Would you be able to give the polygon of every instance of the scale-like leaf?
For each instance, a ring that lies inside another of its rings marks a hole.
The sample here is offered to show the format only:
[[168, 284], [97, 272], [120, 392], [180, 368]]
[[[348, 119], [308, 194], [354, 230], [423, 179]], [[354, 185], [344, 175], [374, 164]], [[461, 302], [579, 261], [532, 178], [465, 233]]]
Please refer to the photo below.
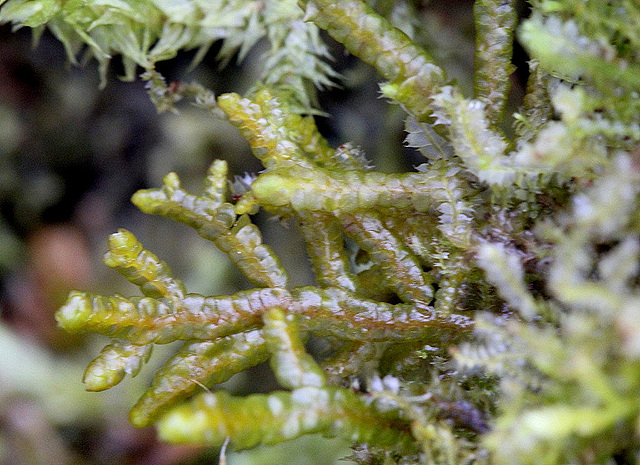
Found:
[[233, 397], [224, 391], [199, 395], [191, 401], [175, 408], [163, 416], [158, 423], [159, 434], [162, 439], [177, 443], [200, 443], [221, 447], [227, 437], [231, 438], [231, 444], [237, 449], [247, 449], [262, 444], [273, 444], [299, 437], [305, 434], [323, 433], [329, 436], [339, 435], [355, 442], [363, 442], [374, 445], [408, 451], [415, 450], [407, 422], [400, 420], [385, 420], [352, 391], [333, 387], [303, 387], [290, 392], [277, 392], [269, 394], [255, 394], [244, 398]]
[[438, 328], [465, 331], [472, 329], [472, 319], [461, 315], [436, 315], [432, 308], [405, 304], [392, 305], [363, 299], [340, 288], [329, 288], [299, 287], [290, 292], [280, 288], [271, 288], [243, 291], [230, 296], [206, 297], [195, 294], [187, 294], [177, 309], [157, 299], [134, 297], [127, 299], [121, 296], [107, 297], [72, 291], [66, 303], [55, 313], [58, 324], [69, 332], [95, 332], [113, 337], [126, 338], [136, 344], [160, 343], [196, 339], [209, 340], [253, 329], [261, 325], [261, 317], [268, 310], [278, 307], [301, 316], [301, 327], [326, 336], [333, 335], [344, 339], [361, 340], [421, 339], [433, 328]]
[[263, 317], [264, 323], [263, 335], [271, 354], [271, 366], [280, 385], [285, 388], [294, 389], [304, 387], [321, 387], [326, 385], [325, 375], [312, 357], [306, 352], [300, 336], [294, 315], [286, 316], [280, 308], [275, 308], [268, 311]]
[[[260, 174], [252, 184], [252, 191], [260, 204], [268, 208], [290, 208], [296, 211], [304, 210], [317, 211], [330, 211], [339, 216], [344, 213], [351, 213], [379, 208], [424, 212], [429, 211], [436, 205], [432, 198], [435, 191], [441, 188], [441, 181], [432, 179], [419, 173], [408, 173], [390, 174], [378, 172], [344, 171], [330, 171], [317, 167], [311, 169], [277, 169]], [[457, 181], [451, 178], [452, 184]]]
[[390, 81], [382, 87], [383, 94], [402, 104], [407, 111], [421, 121], [430, 115], [429, 101], [432, 96], [445, 81], [444, 71], [434, 64], [430, 56], [399, 29], [392, 27], [386, 19], [376, 14], [368, 4], [361, 0], [314, 0], [299, 2], [307, 8], [307, 18], [313, 21], [346, 47], [350, 52], [375, 68], [382, 76]]
[[260, 232], [250, 221], [246, 215], [236, 219], [234, 206], [228, 203], [220, 203], [224, 196], [219, 185], [226, 180], [226, 166], [213, 168], [203, 190], [204, 195], [196, 196], [188, 193], [181, 188], [179, 178], [173, 173], [165, 176], [163, 188], [140, 190], [132, 197], [132, 202], [146, 213], [161, 215], [185, 224], [193, 228], [203, 237], [214, 242], [219, 249], [228, 254], [229, 258], [234, 262], [251, 282], [262, 287], [285, 287], [287, 282], [287, 276], [277, 257], [268, 245], [263, 244]]
[[137, 345], [121, 340], [113, 340], [110, 344], [106, 345], [102, 350], [99, 356], [94, 359], [87, 367], [84, 374], [83, 381], [88, 391], [100, 391], [108, 389], [116, 385], [123, 379], [126, 374], [136, 376], [144, 363], [148, 361], [152, 351], [152, 345]]
[[260, 330], [236, 334], [210, 341], [187, 342], [182, 349], [171, 358], [164, 365], [155, 375], [152, 383], [132, 409], [129, 416], [131, 423], [137, 427], [150, 426], [167, 410], [205, 387], [209, 387], [227, 381], [232, 376], [267, 360], [269, 352]]
[[398, 236], [385, 226], [381, 220], [372, 214], [366, 215], [355, 213], [340, 216], [346, 234], [355, 240], [362, 249], [367, 252], [373, 263], [377, 264], [389, 285], [404, 302], [428, 306], [433, 298], [433, 292], [432, 283], [428, 275], [424, 274], [417, 257], [402, 242]]
[[510, 84], [510, 76], [515, 68], [511, 63], [513, 43], [513, 37], [517, 16], [513, 0], [477, 0], [474, 4], [475, 26], [476, 26], [475, 85], [476, 97], [485, 104], [486, 116], [489, 122], [495, 126], [500, 123], [507, 100]]
[[185, 292], [183, 284], [173, 276], [168, 265], [154, 254], [146, 250], [133, 234], [121, 228], [118, 233], [109, 236], [109, 250], [104, 257], [105, 265], [115, 269], [131, 282], [139, 287], [144, 295], [153, 298], [165, 298], [175, 303], [184, 298]]

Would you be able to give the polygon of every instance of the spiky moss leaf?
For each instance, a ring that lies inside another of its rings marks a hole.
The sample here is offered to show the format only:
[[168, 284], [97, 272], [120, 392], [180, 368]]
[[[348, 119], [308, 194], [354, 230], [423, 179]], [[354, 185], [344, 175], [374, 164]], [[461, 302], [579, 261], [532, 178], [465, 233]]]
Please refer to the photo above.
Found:
[[6, 4], [2, 10], [2, 15], [3, 21], [11, 21], [25, 26], [34, 28], [42, 25], [50, 20], [60, 11], [62, 4], [55, 0], [46, 0], [39, 2], [24, 0], [11, 2], [1, 2]]
[[[432, 265], [434, 269], [433, 275], [438, 287], [435, 296], [435, 302], [434, 306], [437, 312], [441, 314], [459, 312], [461, 308], [465, 308], [465, 296], [468, 292], [468, 287], [470, 283], [476, 280], [474, 267], [470, 264], [463, 251], [456, 249], [451, 249], [446, 242], [443, 244], [436, 244], [436, 249], [434, 253]], [[478, 302], [472, 302], [472, 308], [477, 306]]]
[[[237, 55], [240, 61], [259, 40], [267, 38], [271, 46], [265, 55], [265, 63], [259, 81], [287, 96], [296, 111], [322, 113], [313, 109], [317, 105], [314, 87], [330, 86], [338, 75], [325, 60], [329, 55], [315, 25], [303, 21], [303, 13], [294, 0], [262, 3], [251, 0], [214, 0], [206, 3], [196, 0], [116, 0], [87, 2], [52, 0], [8, 0], [0, 11], [0, 22], [12, 22], [15, 26], [48, 27], [64, 45], [72, 63], [84, 45], [88, 45], [93, 55], [99, 62], [102, 85], [106, 84], [106, 70], [112, 57], [119, 54], [123, 56], [126, 80], [134, 80], [137, 65], [152, 73], [156, 62], [173, 58], [181, 50], [199, 49], [193, 61], [198, 63], [217, 39], [224, 41], [218, 56], [224, 65]], [[167, 108], [162, 101], [158, 101], [162, 110]]]
[[432, 125], [427, 123], [419, 123], [413, 116], [409, 116], [405, 121], [405, 131], [408, 133], [404, 142], [407, 147], [417, 148], [427, 159], [436, 160], [441, 158], [450, 159], [454, 154], [452, 145], [441, 135], [437, 133]]
[[468, 249], [472, 243], [475, 227], [474, 205], [480, 201], [478, 191], [471, 186], [461, 167], [456, 163], [439, 160], [433, 163], [420, 165], [416, 168], [424, 174], [425, 179], [432, 187], [433, 210], [438, 216], [439, 223], [437, 228], [451, 244], [462, 249]]
[[[532, 391], [541, 389], [544, 376], [539, 372], [530, 368], [524, 347], [523, 336], [515, 332], [509, 321], [508, 317], [503, 315], [496, 316], [486, 312], [480, 312], [476, 317], [476, 325], [474, 330], [475, 340], [463, 342], [450, 350], [453, 356], [453, 365], [462, 373], [469, 376], [480, 376], [495, 380], [503, 380], [507, 388], [515, 384], [519, 388], [523, 386]], [[545, 336], [543, 343], [548, 343], [546, 336], [554, 331], [549, 330], [540, 334]], [[557, 349], [558, 345], [555, 341], [549, 346]], [[496, 399], [500, 400], [500, 392], [495, 392]], [[512, 392], [508, 390], [506, 394]]]
[[104, 85], [107, 66], [112, 56], [118, 54], [124, 55], [126, 76], [129, 80], [134, 78], [135, 64], [150, 70], [155, 60], [173, 57], [181, 49], [206, 47], [213, 41], [201, 29], [198, 19], [203, 13], [201, 6], [191, 2], [175, 2], [172, 9], [164, 9], [150, 1], [137, 2], [121, 1], [94, 2], [34, 0], [28, 1], [8, 0], [0, 11], [0, 22], [12, 22], [18, 26], [38, 27], [46, 25], [63, 42], [71, 60], [75, 60], [75, 55], [85, 43], [89, 46], [92, 54], [100, 63], [102, 80]]
[[527, 83], [527, 91], [524, 97], [522, 108], [514, 116], [514, 124], [516, 132], [518, 144], [524, 143], [532, 139], [540, 130], [553, 116], [553, 110], [549, 93], [550, 75], [541, 69], [538, 62], [532, 58], [529, 63], [529, 68], [530, 74]]
[[640, 136], [634, 129], [634, 125], [612, 124], [606, 117], [593, 116], [592, 102], [586, 91], [579, 87], [572, 89], [565, 85], [558, 84], [551, 93], [552, 104], [560, 115], [562, 121], [550, 121], [540, 128], [535, 138], [522, 144], [513, 156], [513, 163], [524, 171], [544, 173], [558, 173], [565, 178], [574, 177], [592, 177], [594, 172], [607, 164], [610, 154], [607, 146], [619, 146], [625, 138], [627, 143], [632, 144], [630, 137]]
[[[563, 304], [563, 313], [557, 312], [552, 326], [537, 318], [537, 324], [512, 321], [495, 325], [479, 322], [478, 327], [484, 334], [484, 345], [461, 345], [455, 359], [468, 369], [481, 367], [501, 377], [502, 395], [493, 431], [483, 440], [497, 464], [577, 463], [581, 457], [589, 456], [592, 463], [602, 463], [617, 455], [637, 450], [637, 419], [640, 412], [640, 399], [637, 394], [639, 366], [635, 331], [638, 312], [637, 267], [637, 230], [630, 218], [637, 207], [638, 192], [638, 172], [636, 161], [620, 154], [598, 180], [573, 198], [572, 208], [557, 219], [558, 227], [552, 231], [549, 225], [539, 231], [555, 242], [548, 277], [549, 289], [553, 298]], [[512, 296], [504, 295], [515, 305], [522, 306], [523, 283], [519, 266], [501, 252], [492, 247], [480, 255], [482, 260], [501, 261], [503, 270], [493, 279], [504, 292], [509, 289]], [[607, 244], [611, 248], [596, 254], [595, 248]], [[621, 268], [614, 272], [614, 261]]]
[[282, 1], [265, 3], [262, 14], [271, 48], [265, 57], [264, 68], [261, 74], [259, 86], [266, 85], [284, 96], [290, 96], [289, 101], [295, 113], [307, 113], [325, 114], [313, 108], [318, 106], [315, 93], [309, 90], [310, 84], [318, 88], [333, 86], [339, 75], [325, 59], [330, 58], [327, 48], [320, 36], [319, 29], [316, 25], [303, 20], [304, 13], [297, 5], [295, 0]]
[[242, 398], [236, 398], [223, 391], [199, 395], [193, 400], [170, 411], [158, 421], [159, 436], [165, 440], [178, 443], [200, 443], [217, 446], [221, 446], [227, 437], [231, 437], [231, 444], [237, 449], [246, 449], [262, 444], [274, 444], [312, 433], [322, 433], [328, 436], [340, 436], [354, 442], [364, 442], [374, 445], [407, 451], [416, 450], [408, 430], [408, 426], [404, 421], [384, 419], [352, 391], [333, 387], [303, 387], [290, 392], [277, 392], [265, 395], [257, 394]]
[[550, 13], [557, 14], [564, 18], [572, 18], [578, 25], [582, 34], [592, 37], [606, 37], [621, 57], [632, 61], [638, 59], [638, 48], [640, 44], [640, 38], [637, 34], [638, 22], [640, 11], [637, 4], [632, 0], [624, 0], [614, 3], [605, 3], [594, 0], [564, 0], [546, 4], [537, 0], [533, 2], [544, 13]]
[[[492, 452], [496, 464], [572, 463], [585, 454], [594, 454], [594, 463], [599, 463], [634, 446], [636, 420], [640, 411], [640, 400], [637, 395], [638, 363], [635, 357], [629, 358], [624, 354], [614, 327], [601, 321], [594, 314], [570, 315], [561, 319], [559, 330], [537, 328], [513, 322], [506, 327], [507, 331], [521, 362], [519, 372], [512, 372], [500, 383], [504, 394], [493, 432], [485, 438], [485, 444]], [[529, 376], [538, 376], [538, 384], [533, 386], [522, 383]]]
[[440, 92], [433, 97], [433, 102], [437, 123], [441, 123], [448, 127], [450, 134], [450, 139], [456, 155], [462, 159], [467, 169], [481, 180], [492, 185], [504, 186], [510, 184], [515, 179], [516, 173], [510, 158], [506, 156], [507, 143], [502, 136], [490, 128], [490, 122], [485, 113], [485, 105], [482, 101], [464, 99], [458, 90], [449, 86], [444, 86]]
[[[551, 288], [559, 300], [574, 308], [588, 308], [606, 315], [622, 307], [628, 293], [619, 293], [620, 282], [615, 283], [615, 287], [598, 280], [586, 279], [593, 268], [594, 252], [591, 241], [617, 241], [634, 240], [625, 233], [632, 214], [637, 209], [638, 184], [639, 172], [634, 160], [624, 155], [619, 155], [614, 159], [609, 171], [588, 190], [573, 197], [572, 219], [574, 226], [564, 235], [555, 248], [556, 259], [549, 275]], [[620, 261], [621, 269], [634, 270], [634, 265]], [[629, 277], [628, 272], [622, 274], [623, 283]]]
[[[633, 2], [624, 0], [611, 5], [595, 1], [577, 2], [573, 0], [563, 0], [539, 4], [543, 13], [550, 13], [549, 17], [537, 14], [523, 24], [520, 35], [533, 57], [540, 53], [540, 63], [546, 73], [560, 75], [577, 86], [587, 86], [583, 100], [587, 108], [577, 127], [571, 129], [577, 133], [602, 134], [610, 145], [630, 149], [637, 143], [638, 84], [637, 71], [640, 67], [638, 50], [638, 23], [640, 12]], [[572, 51], [571, 60], [565, 60], [567, 49], [561, 42], [568, 42], [579, 51]], [[573, 71], [578, 74], [572, 77], [566, 74]]]
[[499, 293], [509, 304], [513, 308], [519, 311], [524, 318], [530, 321], [534, 319], [538, 314], [535, 301], [532, 297], [527, 288], [524, 279], [524, 270], [518, 257], [513, 250], [507, 251], [502, 244], [487, 244], [480, 245], [478, 252], [477, 259], [487, 275], [487, 279], [498, 288]]
[[537, 13], [523, 23], [519, 31], [519, 38], [533, 57], [537, 59], [546, 70], [561, 73], [572, 78], [578, 77], [594, 84], [603, 94], [610, 94], [618, 85], [627, 92], [633, 91], [640, 92], [640, 65], [619, 58], [614, 47], [605, 41], [591, 38], [580, 34], [578, 26], [574, 20], [564, 20], [555, 15], [545, 18]]

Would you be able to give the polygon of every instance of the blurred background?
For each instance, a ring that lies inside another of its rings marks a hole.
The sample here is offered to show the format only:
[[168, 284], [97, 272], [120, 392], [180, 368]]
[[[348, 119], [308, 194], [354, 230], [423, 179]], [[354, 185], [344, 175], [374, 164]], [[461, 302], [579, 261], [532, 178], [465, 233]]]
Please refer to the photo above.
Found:
[[[108, 235], [123, 227], [133, 232], [145, 246], [167, 262], [190, 291], [208, 295], [227, 294], [251, 287], [224, 256], [186, 226], [140, 213], [128, 200], [137, 189], [160, 186], [163, 175], [176, 171], [187, 189], [197, 193], [208, 166], [216, 158], [228, 160], [232, 176], [262, 169], [234, 128], [185, 103], [178, 113], [158, 114], [147, 96], [143, 82], [122, 82], [118, 60], [114, 58], [106, 87], [100, 90], [97, 66], [91, 61], [80, 67], [70, 65], [61, 44], [46, 32], [34, 49], [30, 29], [14, 31], [7, 25], [0, 27], [0, 455], [0, 464], [213, 464], [219, 461], [219, 451], [193, 446], [171, 446], [157, 442], [152, 428], [137, 430], [128, 424], [127, 413], [150, 381], [154, 371], [175, 351], [174, 345], [156, 346], [152, 360], [134, 380], [129, 379], [103, 393], [85, 393], [81, 381], [84, 368], [107, 341], [105, 337], [69, 335], [57, 329], [53, 315], [72, 288], [102, 294], [138, 295], [138, 289], [101, 263]], [[423, 161], [414, 151], [403, 147], [403, 115], [399, 108], [379, 99], [377, 75], [330, 40], [337, 70], [345, 76], [339, 86], [320, 92], [321, 106], [331, 117], [318, 117], [318, 125], [333, 145], [349, 141], [362, 148], [378, 169], [385, 171], [407, 170]], [[438, 51], [438, 58], [465, 89], [470, 89], [473, 64], [473, 34], [471, 0], [440, 4], [419, 3], [429, 35], [425, 40]], [[351, 453], [345, 442], [312, 436], [279, 446], [227, 454], [227, 464], [329, 464]], [[217, 92], [246, 91], [256, 79], [257, 50], [240, 65], [218, 70], [213, 49], [196, 71], [186, 73], [193, 54], [186, 53], [158, 68], [169, 80], [196, 80]], [[271, 220], [261, 213], [254, 219], [285, 264], [294, 285], [314, 283], [303, 246], [294, 225]], [[269, 391], [277, 387], [267, 367], [258, 367], [231, 379], [224, 387], [238, 394]]]

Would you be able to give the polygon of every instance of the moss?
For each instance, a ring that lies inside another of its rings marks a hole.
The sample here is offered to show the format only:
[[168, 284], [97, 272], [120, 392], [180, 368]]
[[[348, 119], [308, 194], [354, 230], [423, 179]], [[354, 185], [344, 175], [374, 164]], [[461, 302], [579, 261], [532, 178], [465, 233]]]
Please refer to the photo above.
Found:
[[[55, 317], [63, 328], [73, 332], [95, 332], [116, 337], [87, 368], [85, 382], [89, 390], [105, 390], [141, 368], [154, 344], [183, 340], [185, 346], [163, 366], [130, 415], [136, 427], [157, 423], [165, 440], [222, 445], [228, 436], [236, 449], [287, 441], [304, 434], [321, 433], [359, 443], [351, 459], [359, 463], [447, 464], [480, 463], [530, 464], [607, 463], [640, 455], [638, 379], [640, 375], [638, 192], [640, 184], [639, 141], [640, 10], [633, 1], [534, 0], [532, 15], [517, 27], [515, 1], [479, 0], [475, 3], [476, 51], [475, 92], [470, 96], [446, 77], [447, 67], [419, 44], [428, 42], [426, 27], [413, 27], [413, 38], [396, 28], [386, 16], [420, 14], [401, 1], [370, 5], [361, 0], [256, 2], [242, 0], [108, 3], [7, 0], [0, 10], [0, 20], [22, 26], [50, 28], [66, 46], [72, 60], [83, 43], [105, 68], [111, 54], [123, 54], [128, 77], [133, 78], [135, 66], [142, 66], [150, 97], [159, 110], [170, 110], [186, 99], [205, 109], [202, 116], [226, 120], [238, 129], [266, 170], [247, 180], [244, 192], [227, 193], [227, 166], [214, 161], [200, 194], [187, 193], [176, 174], [167, 175], [161, 188], [138, 191], [132, 200], [142, 211], [185, 223], [228, 255], [256, 288], [225, 296], [190, 295], [164, 262], [146, 249], [124, 229], [110, 237], [105, 263], [141, 289], [142, 297], [98, 296], [74, 291]], [[330, 65], [318, 31], [322, 29], [383, 76], [382, 94], [406, 112], [407, 144], [426, 157], [415, 173], [372, 172], [361, 152], [347, 144], [333, 150], [308, 114], [317, 113], [314, 86], [330, 85], [337, 75]], [[215, 39], [224, 38], [222, 61], [238, 51], [241, 57], [263, 36], [270, 42], [263, 73], [244, 97], [232, 92], [217, 97], [199, 83], [167, 85], [154, 64], [192, 47], [205, 51]], [[276, 252], [266, 245], [249, 216], [259, 209], [298, 222], [316, 275], [316, 286], [293, 287]], [[239, 398], [220, 390], [188, 399], [199, 385], [210, 387], [268, 359], [283, 390]], [[529, 79], [521, 110], [512, 119], [506, 118], [514, 34], [531, 56]], [[308, 336], [324, 338], [328, 354], [319, 366], [303, 347]]]

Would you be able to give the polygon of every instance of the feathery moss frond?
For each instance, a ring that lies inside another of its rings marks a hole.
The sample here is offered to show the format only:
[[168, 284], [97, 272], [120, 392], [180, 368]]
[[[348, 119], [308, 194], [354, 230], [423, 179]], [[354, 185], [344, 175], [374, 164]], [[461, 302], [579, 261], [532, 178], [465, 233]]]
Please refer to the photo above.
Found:
[[99, 62], [102, 85], [106, 83], [107, 66], [114, 55], [122, 55], [126, 79], [134, 80], [138, 66], [151, 73], [156, 63], [176, 56], [179, 51], [198, 49], [193, 63], [198, 64], [215, 41], [224, 41], [218, 57], [224, 65], [236, 55], [241, 61], [253, 46], [262, 39], [268, 40], [271, 48], [266, 52], [264, 68], [258, 81], [289, 97], [292, 105], [299, 111], [312, 111], [317, 104], [314, 87], [330, 86], [338, 74], [327, 64], [328, 50], [319, 37], [319, 30], [314, 24], [303, 22], [303, 12], [293, 0], [265, 3], [253, 0], [216, 0], [204, 2], [199, 0], [143, 0], [81, 1], [43, 0], [6, 0], [0, 11], [0, 23], [11, 22], [15, 27], [48, 28], [63, 44], [72, 63], [85, 45]]

